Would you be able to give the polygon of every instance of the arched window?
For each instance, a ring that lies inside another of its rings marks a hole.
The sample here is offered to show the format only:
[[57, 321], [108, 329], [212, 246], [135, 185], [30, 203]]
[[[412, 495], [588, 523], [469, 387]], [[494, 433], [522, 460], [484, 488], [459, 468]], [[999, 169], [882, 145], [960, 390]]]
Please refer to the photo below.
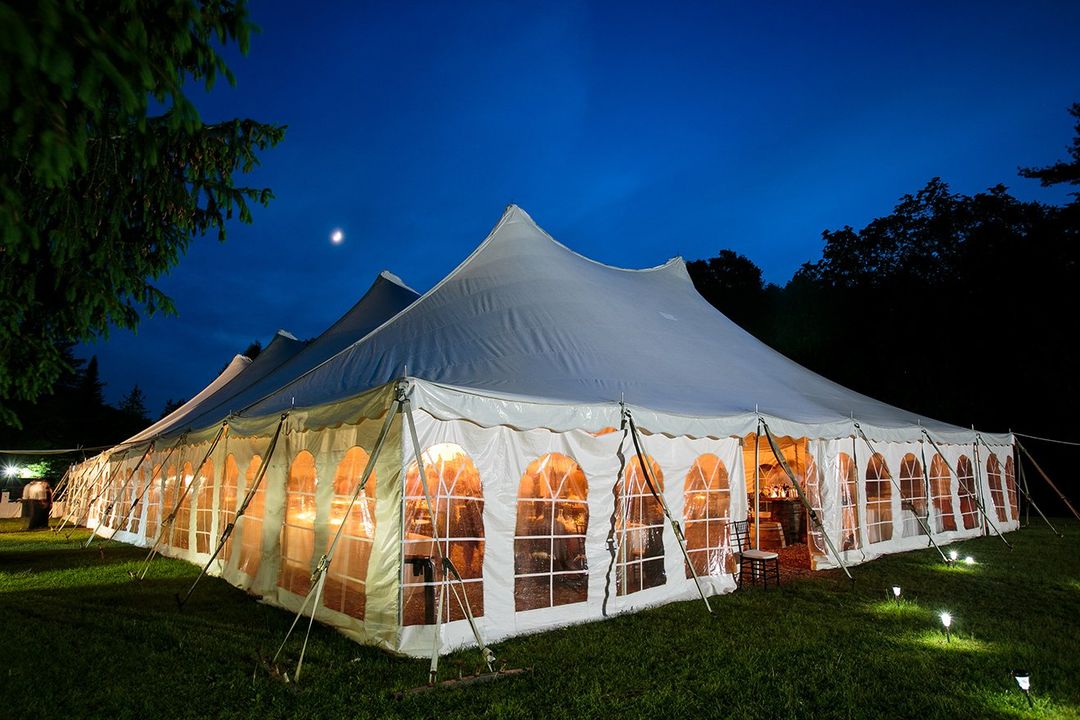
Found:
[[919, 520], [926, 517], [927, 508], [925, 482], [922, 465], [913, 453], [908, 453], [901, 460], [899, 483], [902, 492], [901, 497], [901, 516], [903, 520], [902, 537], [912, 537], [926, 534]]
[[141, 528], [141, 507], [132, 508], [133, 504], [141, 499], [145, 501], [145, 488], [150, 476], [151, 471], [145, 462], [139, 467], [136, 477], [130, 483], [131, 492], [124, 502], [119, 514], [121, 520], [127, 516], [127, 528], [129, 532], [138, 535]]
[[970, 459], [962, 454], [958, 460], [956, 468], [958, 478], [960, 510], [963, 523], [965, 529], [974, 529], [978, 523], [978, 513], [973, 466]]
[[867, 500], [866, 527], [868, 542], [872, 544], [891, 540], [893, 531], [890, 474], [885, 460], [881, 454], [875, 453], [869, 461], [866, 472], [866, 496]]
[[[261, 561], [263, 521], [265, 510], [265, 483], [261, 481], [245, 512], [240, 518], [238, 528], [241, 534], [240, 558], [237, 569], [252, 578], [257, 574]], [[254, 455], [245, 474], [245, 495], [252, 486], [259, 472], [262, 462], [260, 455]]]
[[159, 530], [160, 512], [162, 501], [162, 466], [154, 466], [151, 476], [152, 486], [147, 490], [145, 499], [146, 511], [146, 518], [145, 537], [152, 543], [156, 539]]
[[931, 461], [929, 474], [930, 478], [932, 500], [935, 510], [936, 532], [956, 531], [956, 520], [953, 512], [951, 478], [947, 463], [940, 454], [935, 454]]
[[161, 535], [161, 544], [166, 545], [172, 544], [172, 531], [175, 526], [175, 517], [172, 526], [168, 525], [168, 519], [175, 509], [179, 495], [178, 488], [180, 481], [175, 465], [170, 465], [164, 472], [162, 487], [162, 494], [159, 531]]
[[997, 521], [1004, 522], [1007, 520], [1004, 495], [1002, 483], [1001, 465], [996, 455], [990, 454], [987, 459], [986, 464], [986, 468], [991, 496], [996, 511]]
[[327, 572], [323, 594], [324, 607], [361, 619], [365, 618], [366, 602], [366, 582], [372, 544], [375, 532], [376, 474], [372, 471], [362, 493], [358, 495], [350, 511], [349, 504], [369, 460], [369, 455], [362, 447], [352, 447], [336, 469], [330, 511], [330, 522], [327, 549], [340, 527], [341, 536], [332, 561]]
[[514, 550], [515, 554], [515, 608], [519, 611], [583, 602], [587, 599], [587, 564], [585, 548], [585, 536], [588, 522], [587, 481], [583, 471], [571, 457], [551, 452], [535, 460], [527, 468], [519, 484]]
[[1004, 465], [1005, 483], [1008, 494], [1009, 502], [1013, 519], [1018, 519], [1019, 515], [1018, 495], [1013, 458], [1008, 456]]
[[[223, 474], [219, 504], [218, 516], [217, 537], [222, 537], [228, 524], [234, 522], [239, 501], [238, 490], [239, 468], [233, 455], [229, 454], [226, 458]], [[233, 539], [231, 533], [229, 538], [221, 549], [220, 558], [227, 563], [231, 556]]]
[[188, 549], [190, 544], [189, 535], [191, 520], [191, 512], [192, 494], [188, 489], [193, 481], [193, 469], [191, 463], [187, 462], [183, 465], [181, 474], [175, 481], [176, 493], [173, 498], [173, 503], [179, 502], [172, 525], [172, 547], [179, 549]]
[[850, 550], [859, 548], [858, 477], [856, 466], [851, 457], [845, 453], [840, 453], [838, 457], [838, 472], [841, 495], [842, 523], [842, 537], [841, 550]]
[[[698, 457], [685, 479], [684, 510], [684, 533], [688, 553], [697, 574], [718, 576], [733, 571], [728, 565], [731, 554], [728, 539], [728, 531], [730, 499], [729, 474], [723, 462], [715, 454], [704, 454]], [[690, 567], [686, 566], [686, 576], [691, 577]]]
[[195, 525], [196, 553], [209, 553], [211, 549], [210, 544], [213, 525], [213, 499], [215, 492], [215, 481], [213, 462], [208, 458], [199, 473], [195, 510]]
[[278, 582], [279, 587], [299, 595], [306, 595], [311, 586], [310, 577], [313, 568], [314, 534], [314, 525], [316, 514], [315, 492], [316, 480], [315, 460], [312, 454], [305, 450], [297, 454], [289, 469], [285, 515], [281, 535], [281, 559]]
[[663, 476], [659, 466], [651, 457], [646, 456], [652, 480], [655, 486], [651, 491], [636, 454], [626, 463], [624, 482], [617, 485], [616, 520], [616, 536], [619, 541], [619, 553], [616, 571], [618, 594], [623, 595], [662, 585], [667, 581], [664, 562], [663, 528], [665, 519], [661, 505], [652, 492], [663, 493]]
[[[483, 557], [484, 553], [483, 496], [480, 476], [472, 460], [459, 445], [446, 443], [430, 447], [423, 454], [427, 486], [436, 507], [434, 522], [445, 555], [450, 558], [464, 582], [464, 589], [472, 614], [476, 617], [483, 616]], [[436, 598], [443, 576], [432, 540], [434, 536], [433, 521], [420, 478], [418, 467], [414, 460], [407, 469], [405, 491], [405, 520], [403, 604], [403, 621], [405, 625], [433, 624]], [[443, 603], [443, 621], [461, 620], [465, 617], [454, 597], [454, 590], [446, 588], [446, 599]], [[460, 594], [462, 587], [455, 582], [455, 588]]]

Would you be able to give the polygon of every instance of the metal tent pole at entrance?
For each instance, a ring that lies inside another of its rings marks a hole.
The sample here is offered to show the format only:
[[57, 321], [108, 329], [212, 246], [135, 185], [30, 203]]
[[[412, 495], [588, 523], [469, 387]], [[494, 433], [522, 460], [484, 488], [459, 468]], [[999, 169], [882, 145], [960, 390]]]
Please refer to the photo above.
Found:
[[[669, 521], [700, 596], [710, 615], [713, 611], [695, 568], [693, 566], [686, 547], [684, 534], [679, 524], [673, 517], [661, 492], [657, 491], [652, 479], [647, 457], [643, 452], [641, 443], [632, 414], [624, 404], [622, 410], [623, 415], [628, 424], [639, 464], [649, 490], [660, 506], [665, 516]], [[624, 577], [629, 573], [624, 573]]]
[[825, 540], [836, 561], [849, 579], [854, 583], [854, 579], [828, 534], [816, 511], [808, 500], [794, 473], [787, 462], [766, 422], [759, 415], [759, 425], [763, 429], [772, 452], [774, 456], [792, 483], [802, 504], [807, 511], [812, 522]]

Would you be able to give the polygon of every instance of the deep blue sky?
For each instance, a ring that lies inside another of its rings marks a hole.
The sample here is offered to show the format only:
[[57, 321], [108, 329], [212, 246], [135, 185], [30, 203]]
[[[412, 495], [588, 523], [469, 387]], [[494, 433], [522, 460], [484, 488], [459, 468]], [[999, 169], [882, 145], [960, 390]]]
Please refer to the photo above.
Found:
[[[1080, 3], [984, 2], [967, 3], [704, 3], [699, 7], [662, 7], [662, 3], [336, 3], [254, 2], [251, 13], [261, 28], [247, 57], [227, 53], [239, 84], [194, 96], [207, 121], [242, 115], [290, 126], [284, 143], [263, 155], [263, 166], [244, 182], [272, 188], [278, 198], [248, 226], [234, 225], [225, 244], [201, 238], [160, 287], [176, 301], [179, 317], [145, 319], [137, 334], [115, 331], [110, 339], [81, 348], [98, 355], [108, 400], [116, 401], [138, 382], [156, 419], [166, 398], [190, 398], [255, 338], [267, 343], [278, 327], [312, 338], [352, 305], [381, 269], [390, 269], [419, 291], [430, 289], [483, 239], [508, 202], [516, 202], [557, 239], [588, 256], [623, 267], [653, 266], [675, 255], [695, 260], [729, 247], [754, 259], [771, 282], [784, 283], [801, 263], [820, 257], [822, 230], [867, 223], [938, 175], [956, 191], [972, 194], [1001, 181], [1021, 198], [1061, 203], [1066, 190], [1044, 190], [1016, 175], [1017, 166], [1048, 164], [1063, 157], [1073, 133], [1066, 107], [1080, 99]], [[335, 226], [347, 233], [340, 247], [327, 240]]]

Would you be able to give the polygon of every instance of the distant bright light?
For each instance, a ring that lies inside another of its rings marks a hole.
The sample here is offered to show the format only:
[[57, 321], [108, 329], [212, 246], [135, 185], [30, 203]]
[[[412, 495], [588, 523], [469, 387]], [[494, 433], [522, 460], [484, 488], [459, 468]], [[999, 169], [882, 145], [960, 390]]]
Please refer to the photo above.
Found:
[[331, 232], [330, 236], [330, 240], [332, 244], [339, 245], [344, 242], [345, 236], [343, 230], [338, 227]]
[[956, 550], [950, 550], [949, 553], [950, 560], [955, 561], [958, 559], [958, 554]]
[[18, 477], [21, 473], [21, 468], [15, 465], [6, 465], [3, 471], [5, 476], [9, 478]]
[[951, 626], [952, 618], [951, 614], [948, 612], [943, 612], [940, 614], [940, 618], [945, 628], [947, 629]]
[[966, 556], [964, 560], [965, 564], [970, 565], [974, 565], [975, 561], [973, 557], [969, 555], [970, 556]]
[[899, 598], [901, 594], [901, 587], [899, 586], [893, 586], [892, 589], [893, 593], [896, 598]]

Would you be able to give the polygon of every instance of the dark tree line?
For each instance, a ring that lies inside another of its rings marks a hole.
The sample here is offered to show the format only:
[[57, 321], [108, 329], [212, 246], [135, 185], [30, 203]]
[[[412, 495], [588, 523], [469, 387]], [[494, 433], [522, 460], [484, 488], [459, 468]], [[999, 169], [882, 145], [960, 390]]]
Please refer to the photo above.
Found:
[[[703, 296], [748, 331], [801, 364], [851, 388], [925, 416], [991, 431], [1011, 430], [1057, 438], [1080, 439], [1077, 405], [1080, 396], [1074, 351], [1080, 295], [1080, 193], [1062, 207], [1017, 200], [1001, 184], [971, 196], [951, 192], [947, 184], [936, 177], [916, 193], [904, 196], [890, 213], [857, 230], [851, 227], [824, 231], [822, 258], [804, 264], [785, 286], [765, 285], [755, 263], [730, 251], [688, 264], [691, 275]], [[1070, 150], [1071, 159], [1046, 168], [1021, 170], [1021, 174], [1049, 184], [1080, 184], [1080, 106], [1069, 109], [1077, 119], [1077, 135]], [[1037, 447], [1066, 485], [1073, 482], [1067, 467], [1077, 452], [1043, 445]]]

